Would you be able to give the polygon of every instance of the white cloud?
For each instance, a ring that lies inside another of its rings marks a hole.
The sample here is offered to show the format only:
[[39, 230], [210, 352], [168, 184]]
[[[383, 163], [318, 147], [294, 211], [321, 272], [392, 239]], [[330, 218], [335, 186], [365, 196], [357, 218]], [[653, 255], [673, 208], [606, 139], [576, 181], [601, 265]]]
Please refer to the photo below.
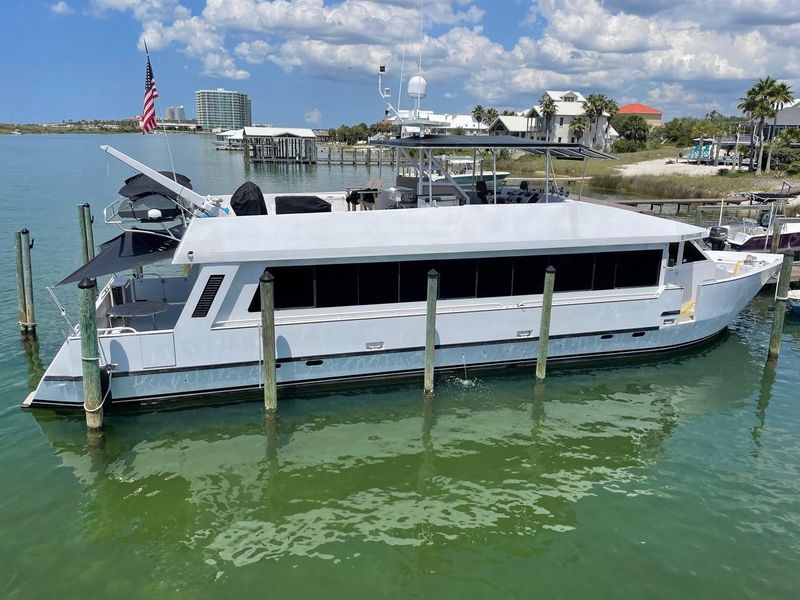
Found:
[[73, 13], [74, 11], [64, 0], [60, 0], [60, 1], [50, 6], [50, 9], [53, 14], [64, 15]]
[[[699, 111], [716, 102], [729, 112], [752, 81], [767, 74], [800, 86], [800, 2], [780, 0], [703, 0], [674, 0], [666, 4], [631, 0], [531, 0], [530, 10], [520, 3], [503, 3], [504, 11], [519, 10], [518, 20], [528, 31], [534, 23], [538, 35], [513, 37], [514, 27], [507, 28], [505, 39], [495, 39], [482, 28], [483, 11], [471, 0], [425, 0], [423, 70], [431, 89], [456, 90], [463, 101], [499, 105], [530, 105], [545, 88], [575, 88], [585, 92], [599, 91], [614, 96]], [[272, 63], [287, 71], [343, 81], [371, 81], [379, 64], [388, 64], [392, 78], [398, 76], [403, 50], [414, 64], [419, 51], [419, 0], [206, 0], [197, 15], [176, 0], [90, 0], [94, 12], [127, 11], [139, 22], [151, 49], [175, 47], [202, 64], [203, 74], [234, 79], [248, 78], [249, 72], [236, 65], [237, 60], [252, 65]], [[457, 96], [449, 90], [444, 97]]]
[[322, 114], [319, 108], [315, 108], [305, 113], [305, 122], [310, 125], [320, 125], [322, 118]]

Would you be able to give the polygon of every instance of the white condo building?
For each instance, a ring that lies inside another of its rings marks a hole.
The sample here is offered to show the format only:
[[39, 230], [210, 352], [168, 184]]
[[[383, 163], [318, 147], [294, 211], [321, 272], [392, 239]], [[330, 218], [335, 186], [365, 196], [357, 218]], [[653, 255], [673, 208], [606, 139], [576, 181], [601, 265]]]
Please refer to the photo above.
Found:
[[199, 90], [195, 92], [197, 123], [205, 130], [224, 129], [222, 130], [238, 129], [252, 125], [251, 102], [249, 96], [243, 93], [218, 88], [214, 90]]

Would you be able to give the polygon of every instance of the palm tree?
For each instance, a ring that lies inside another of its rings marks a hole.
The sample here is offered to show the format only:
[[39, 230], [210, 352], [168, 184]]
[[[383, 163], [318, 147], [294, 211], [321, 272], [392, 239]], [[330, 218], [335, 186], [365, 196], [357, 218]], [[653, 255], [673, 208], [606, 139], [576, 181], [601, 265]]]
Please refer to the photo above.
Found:
[[786, 82], [776, 83], [772, 90], [770, 98], [774, 110], [770, 144], [768, 152], [766, 167], [767, 172], [771, 171], [772, 150], [773, 150], [775, 134], [777, 126], [777, 114], [785, 105], [794, 101], [794, 97], [790, 86]]
[[759, 148], [756, 169], [756, 174], [761, 174], [762, 170], [763, 150], [763, 132], [766, 119], [772, 117], [776, 113], [772, 98], [775, 94], [775, 89], [777, 85], [777, 81], [768, 75], [766, 78], [758, 80], [747, 92], [745, 97], [741, 99], [739, 106], [750, 118], [752, 122], [757, 120], [756, 135], [751, 142], [751, 163], [753, 158], [755, 138], [757, 135]]
[[592, 132], [590, 146], [594, 148], [596, 145], [597, 130], [599, 119], [603, 114], [608, 99], [603, 94], [590, 94], [586, 99], [584, 106], [584, 111], [589, 120], [590, 128]]
[[471, 113], [476, 122], [481, 123], [484, 121], [486, 114], [484, 107], [481, 105], [476, 105], [473, 109]]
[[551, 120], [558, 113], [558, 108], [555, 101], [549, 96], [543, 96], [540, 103], [539, 112], [545, 119], [547, 136], [546, 134], [546, 141], [551, 141]]
[[619, 110], [617, 102], [611, 98], [607, 98], [605, 103], [604, 110], [608, 115], [604, 131], [603, 148], [607, 150], [608, 140], [608, 131], [610, 127], [611, 123], [610, 123]]
[[702, 157], [704, 146], [705, 137], [709, 134], [710, 128], [710, 123], [701, 120], [695, 128], [695, 135], [698, 135], [699, 139], [699, 149], [696, 161], [697, 166], [701, 164]]
[[489, 108], [485, 110], [484, 116], [487, 126], [494, 122], [497, 118], [499, 114], [495, 108]]
[[579, 143], [583, 143], [583, 138], [586, 131], [588, 127], [588, 123], [587, 119], [585, 115], [576, 115], [571, 121], [570, 126], [573, 132], [578, 139]]

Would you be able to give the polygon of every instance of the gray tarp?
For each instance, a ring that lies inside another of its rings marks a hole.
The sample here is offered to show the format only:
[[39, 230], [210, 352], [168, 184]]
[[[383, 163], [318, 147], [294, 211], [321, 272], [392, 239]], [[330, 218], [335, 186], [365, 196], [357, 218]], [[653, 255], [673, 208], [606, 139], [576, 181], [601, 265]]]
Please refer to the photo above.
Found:
[[[179, 242], [173, 239], [139, 230], [132, 230], [124, 232], [101, 245], [99, 253], [90, 261], [60, 281], [58, 285], [77, 282], [85, 278], [96, 278], [103, 275], [131, 270], [136, 267], [171, 258], [174, 254]], [[183, 232], [175, 227], [173, 234], [178, 235]]]

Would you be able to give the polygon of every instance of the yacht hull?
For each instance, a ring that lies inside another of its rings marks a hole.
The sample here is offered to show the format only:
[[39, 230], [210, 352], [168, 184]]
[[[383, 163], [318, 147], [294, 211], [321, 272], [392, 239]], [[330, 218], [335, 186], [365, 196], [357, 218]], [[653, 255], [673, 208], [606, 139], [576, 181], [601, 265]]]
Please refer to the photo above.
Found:
[[[691, 312], [685, 309], [684, 288], [668, 285], [657, 292], [574, 299], [558, 293], [554, 306], [548, 360], [590, 359], [669, 351], [707, 341], [722, 332], [780, 265], [780, 255], [771, 256], [768, 264], [745, 275], [699, 283]], [[101, 337], [101, 350], [116, 367], [110, 379], [110, 396], [112, 403], [135, 403], [258, 388], [262, 382], [258, 328], [255, 323], [245, 326], [213, 328], [203, 336], [181, 337], [178, 331], [144, 335]], [[402, 377], [421, 372], [424, 362], [425, 308], [412, 307], [403, 314], [398, 309], [390, 316], [365, 315], [361, 318], [323, 320], [319, 315], [313, 322], [277, 318], [278, 386], [297, 386], [353, 379]], [[470, 306], [463, 305], [443, 306], [437, 314], [436, 370], [488, 367], [534, 362], [538, 349], [538, 326], [541, 315], [541, 297], [532, 297], [512, 305]], [[46, 373], [28, 405], [82, 408], [82, 380], [70, 356], [79, 350], [79, 339], [69, 338]], [[158, 365], [166, 347], [174, 348], [172, 358]], [[202, 360], [213, 355], [217, 360]]]

